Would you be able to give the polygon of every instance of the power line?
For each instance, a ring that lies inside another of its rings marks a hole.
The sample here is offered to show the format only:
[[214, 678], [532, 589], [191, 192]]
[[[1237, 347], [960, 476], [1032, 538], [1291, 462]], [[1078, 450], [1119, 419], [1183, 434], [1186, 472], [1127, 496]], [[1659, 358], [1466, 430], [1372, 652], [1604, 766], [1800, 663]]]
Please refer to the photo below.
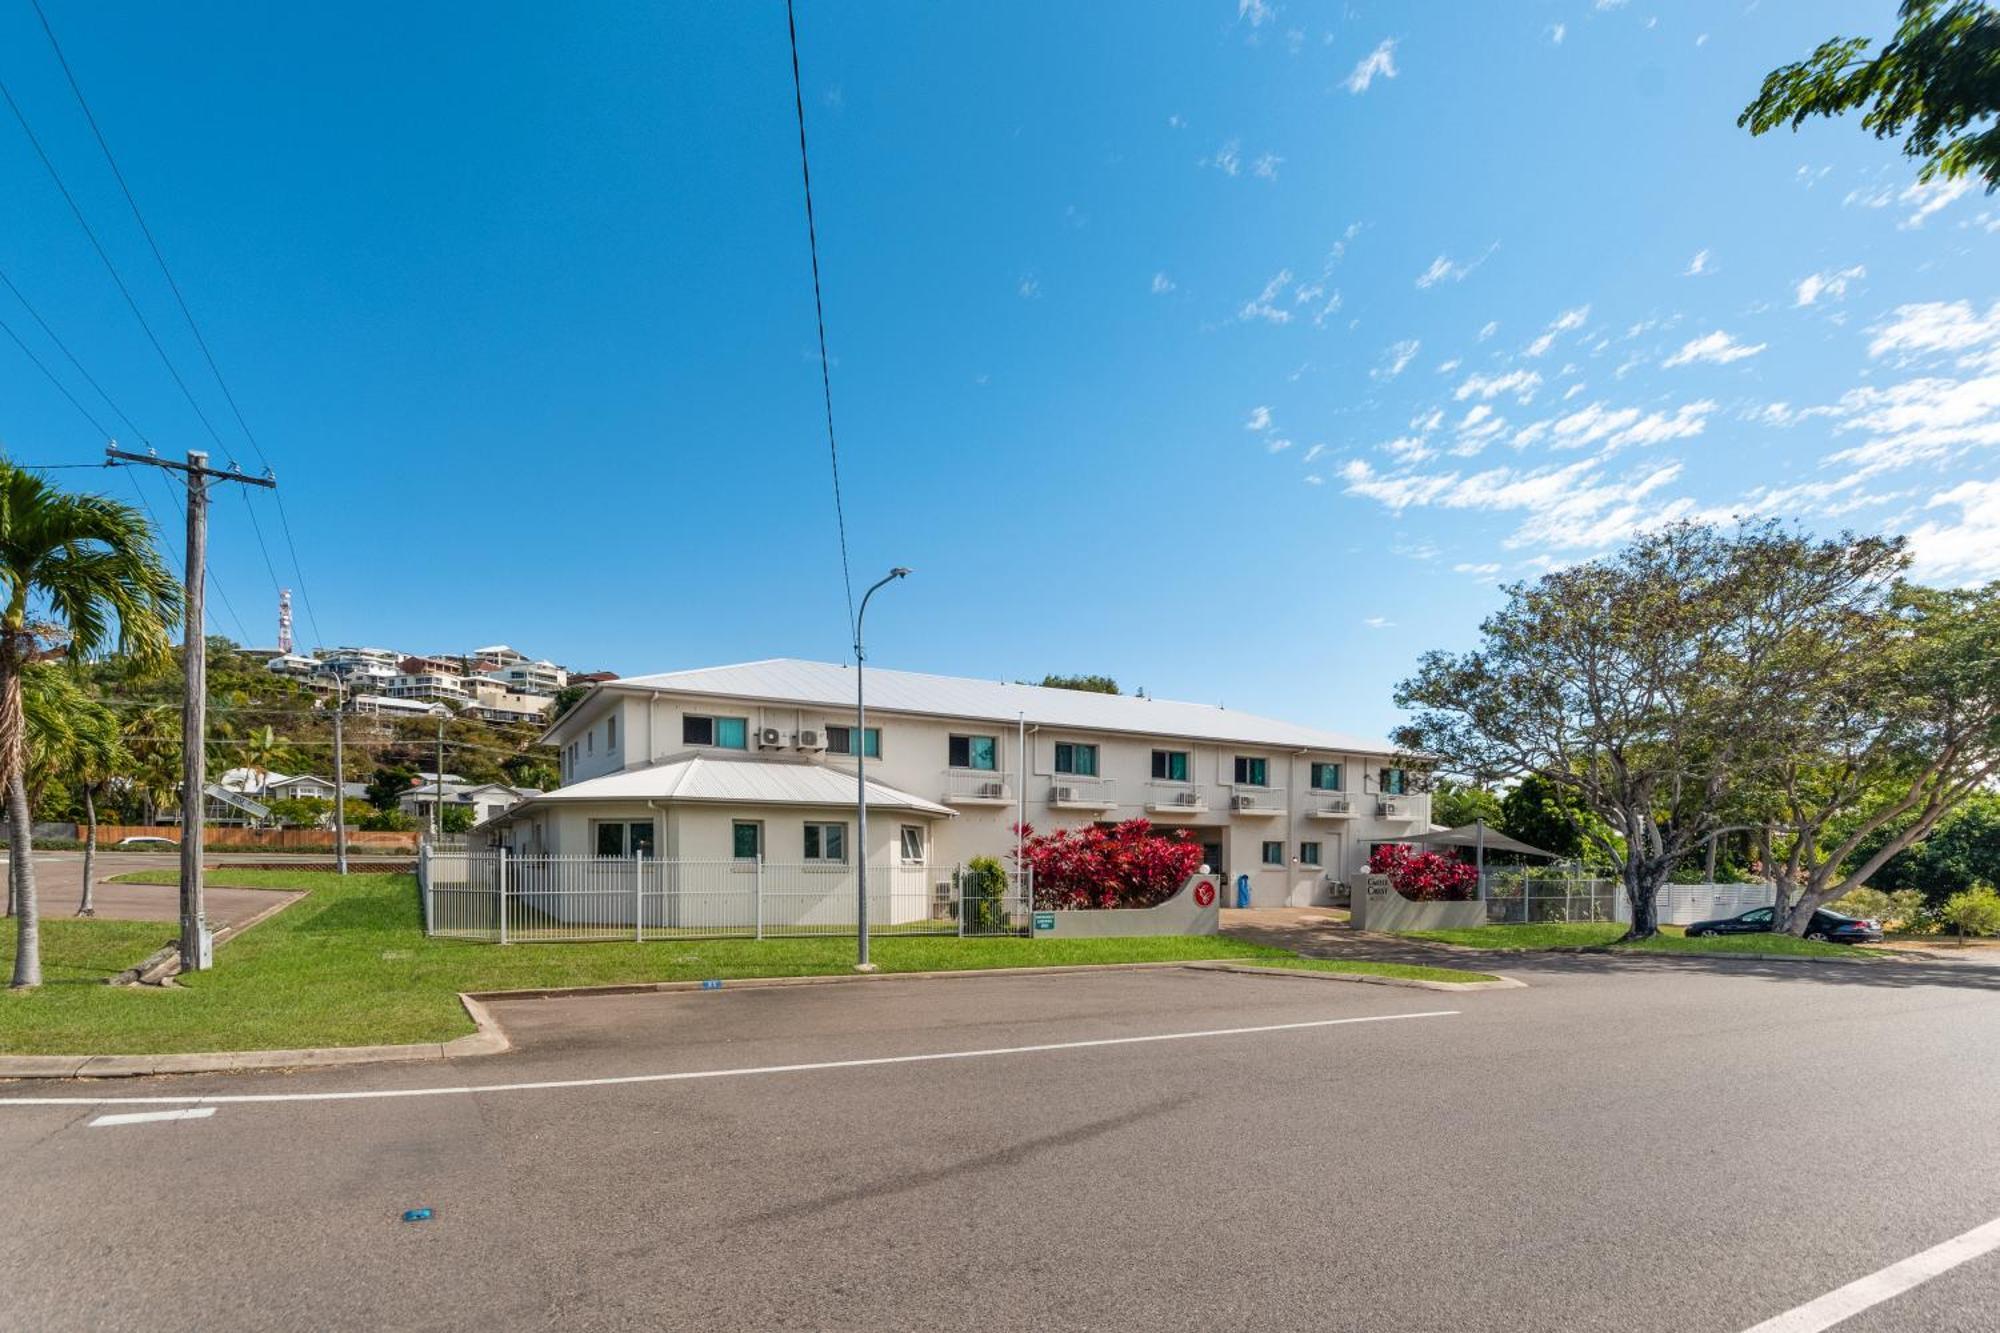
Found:
[[[269, 458], [250, 427], [209, 346], [122, 171], [66, 57], [39, 0], [30, 0], [63, 74], [108, 165], [204, 359], [238, 425], [268, 473], [271, 469]], [[307, 614], [317, 640], [324, 645], [281, 493], [275, 495], [285, 539]], [[263, 537], [247, 492], [241, 492], [261, 545]], [[272, 567], [268, 549], [264, 553], [267, 568]], [[280, 582], [272, 568], [273, 584]]]
[[819, 260], [817, 255], [816, 226], [811, 187], [798, 48], [793, 0], [786, 1], [806, 215], [808, 231], [833, 490], [840, 549], [844, 592], [846, 598], [850, 631], [857, 630], [840, 483], [839, 462], [835, 434]]
[[[118, 418], [130, 429], [134, 437], [150, 446], [151, 442], [140, 429], [82, 364], [68, 346], [53, 330], [35, 307], [13, 282], [4, 269], [0, 269], [0, 285], [5, 285], [43, 332]], [[100, 428], [100, 434], [110, 435]]]
[[[54, 374], [6, 321], [0, 319], [0, 327], [30, 361], [92, 426], [101, 437], [109, 438], [110, 434], [97, 419]], [[103, 466], [102, 464], [62, 464], [49, 467], [62, 467]]]

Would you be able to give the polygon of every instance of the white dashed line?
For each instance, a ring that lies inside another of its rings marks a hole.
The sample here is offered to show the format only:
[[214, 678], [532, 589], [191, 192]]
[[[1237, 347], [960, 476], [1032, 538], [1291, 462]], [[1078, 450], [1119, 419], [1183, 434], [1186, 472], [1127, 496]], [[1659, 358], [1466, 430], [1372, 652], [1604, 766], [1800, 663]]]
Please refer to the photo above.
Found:
[[2000, 1249], [2000, 1218], [1989, 1222], [1754, 1326], [1745, 1333], [1818, 1333], [1938, 1276], [1968, 1261]]
[[202, 1107], [161, 1111], [114, 1114], [100, 1116], [89, 1122], [89, 1127], [103, 1127], [155, 1122], [197, 1119], [214, 1116], [216, 1107]]
[[[102, 1096], [55, 1096], [0, 1099], [0, 1107], [200, 1104], [209, 1109], [222, 1104], [329, 1102], [472, 1095], [673, 1082], [940, 1062], [1317, 1029], [1336, 1026], [1453, 1016], [1461, 1011], [1429, 1011], [1047, 1043], [1007, 1047], [721, 1069], [494, 1084], [303, 1093], [222, 1094], [130, 1097]], [[130, 1117], [104, 1117], [98, 1124]]]

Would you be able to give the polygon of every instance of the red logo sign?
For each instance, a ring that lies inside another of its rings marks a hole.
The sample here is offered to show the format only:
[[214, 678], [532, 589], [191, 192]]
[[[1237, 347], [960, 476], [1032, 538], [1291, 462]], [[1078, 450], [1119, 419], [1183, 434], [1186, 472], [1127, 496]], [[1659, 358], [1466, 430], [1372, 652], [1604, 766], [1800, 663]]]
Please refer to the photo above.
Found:
[[1199, 907], [1205, 908], [1211, 905], [1215, 899], [1215, 889], [1212, 883], [1202, 881], [1194, 891], [1194, 900]]

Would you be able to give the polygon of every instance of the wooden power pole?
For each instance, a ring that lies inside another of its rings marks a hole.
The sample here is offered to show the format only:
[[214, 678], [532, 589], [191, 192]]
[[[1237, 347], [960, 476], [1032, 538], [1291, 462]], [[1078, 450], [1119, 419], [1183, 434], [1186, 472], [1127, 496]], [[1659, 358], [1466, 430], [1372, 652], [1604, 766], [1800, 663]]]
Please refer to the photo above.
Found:
[[189, 450], [184, 463], [119, 450], [114, 444], [107, 447], [107, 463], [137, 463], [185, 473], [187, 488], [187, 525], [185, 570], [182, 816], [179, 952], [184, 973], [206, 969], [211, 960], [203, 897], [202, 868], [205, 815], [206, 704], [205, 575], [209, 483], [216, 479], [276, 489], [275, 478], [249, 475], [234, 467], [224, 470], [209, 468], [207, 452]]

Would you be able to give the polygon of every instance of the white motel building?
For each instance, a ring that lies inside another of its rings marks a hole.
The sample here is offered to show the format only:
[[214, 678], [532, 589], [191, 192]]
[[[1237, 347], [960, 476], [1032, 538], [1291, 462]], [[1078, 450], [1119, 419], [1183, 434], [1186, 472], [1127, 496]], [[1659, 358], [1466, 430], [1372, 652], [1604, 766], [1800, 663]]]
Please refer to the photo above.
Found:
[[1208, 705], [871, 668], [867, 671], [868, 733], [855, 735], [855, 669], [848, 665], [777, 659], [605, 681], [548, 728], [544, 739], [561, 751], [562, 786], [524, 800], [478, 826], [477, 839], [520, 853], [844, 864], [854, 856], [855, 751], [868, 761], [868, 866], [947, 864], [986, 854], [1009, 864], [1019, 820], [1041, 831], [1143, 817], [1163, 829], [1186, 829], [1230, 885], [1247, 875], [1254, 906], [1319, 903], [1362, 873], [1371, 847], [1428, 830], [1430, 797], [1409, 788], [1392, 745]]

